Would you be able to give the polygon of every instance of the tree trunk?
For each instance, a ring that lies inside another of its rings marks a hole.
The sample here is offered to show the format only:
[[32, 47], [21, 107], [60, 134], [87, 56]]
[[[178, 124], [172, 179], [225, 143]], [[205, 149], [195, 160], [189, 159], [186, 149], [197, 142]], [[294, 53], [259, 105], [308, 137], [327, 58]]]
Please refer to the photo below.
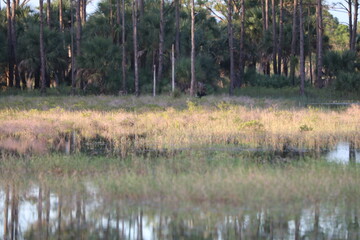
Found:
[[122, 0], [122, 90], [124, 95], [126, 92], [126, 48], [125, 31], [125, 0]]
[[268, 30], [269, 28], [269, 0], [265, 0], [265, 29]]
[[190, 94], [193, 98], [195, 96], [196, 92], [196, 85], [195, 66], [195, 23], [194, 4], [194, 0], [190, 0], [191, 6], [191, 79]]
[[176, 25], [175, 27], [176, 29], [175, 44], [176, 58], [179, 59], [180, 53], [180, 10], [181, 0], [175, 0], [175, 17]]
[[266, 28], [266, 15], [265, 8], [266, 10], [265, 4], [265, 0], [263, 0], [261, 1], [262, 7], [262, 20], [263, 30], [263, 34], [265, 37], [265, 33], [267, 29]]
[[157, 83], [158, 89], [160, 89], [159, 85], [160, 85], [162, 78], [163, 60], [164, 39], [164, 34], [165, 36], [164, 29], [164, 9], [164, 0], [160, 0], [160, 23], [159, 42], [159, 49], [158, 70], [158, 74]]
[[292, 80], [292, 84], [295, 85], [295, 63], [296, 49], [297, 31], [297, 11], [298, 1], [296, 0], [294, 0], [293, 9], [293, 13], [292, 32], [292, 39], [291, 46], [290, 65], [290, 77]]
[[300, 33], [300, 77], [301, 81], [300, 88], [300, 95], [304, 95], [305, 74], [305, 62], [304, 43], [304, 25], [303, 27], [304, 22], [303, 17], [302, 0], [299, 0], [299, 17], [300, 23], [299, 21]]
[[228, 0], [228, 26], [227, 24], [228, 32], [228, 36], [229, 42], [228, 40], [229, 46], [230, 66], [230, 79], [229, 94], [232, 95], [235, 87], [235, 83], [234, 64], [234, 55], [233, 36], [232, 16], [233, 9], [233, 5], [232, 0]]
[[139, 96], [140, 92], [139, 93], [139, 88], [138, 69], [138, 57], [137, 30], [137, 0], [133, 0], [132, 8], [132, 12], [133, 30], [133, 37], [134, 63], [134, 73], [135, 91], [135, 95], [138, 96]]
[[[312, 51], [311, 38], [312, 34], [310, 32], [310, 21], [308, 21], [308, 47], [309, 61], [309, 65], [310, 79], [310, 83], [312, 86], [313, 82], [313, 75], [312, 58]], [[310, 7], [308, 7], [308, 17], [312, 16], [310, 14]]]
[[11, 6], [11, 1], [9, 0], [7, 0], [7, 28], [8, 46], [8, 59], [9, 57], [8, 64], [9, 71], [8, 80], [8, 85], [9, 87], [13, 87], [14, 83], [14, 61], [12, 41], [12, 25]]
[[[265, 34], [269, 29], [269, 0], [265, 0]], [[264, 57], [265, 63], [264, 62], [265, 67], [265, 71], [267, 75], [270, 75], [270, 64], [267, 53], [264, 53]], [[264, 36], [265, 38], [265, 35]]]
[[276, 19], [275, 2], [275, 0], [272, 0], [272, 16], [273, 34], [273, 57], [272, 55], [273, 61], [273, 70], [274, 74], [277, 74], [277, 36]]
[[51, 0], [47, 0], [46, 17], [47, 15], [47, 25], [50, 29], [51, 25]]
[[144, 4], [144, 0], [137, 0], [137, 9], [139, 9], [140, 17], [142, 20], [144, 13], [144, 6], [145, 8]]
[[240, 42], [240, 49], [239, 69], [239, 79], [238, 83], [236, 87], [239, 87], [239, 89], [244, 81], [244, 69], [245, 65], [244, 52], [245, 31], [245, 0], [241, 0], [241, 23]]
[[63, 1], [61, 0], [59, 0], [59, 24], [60, 30], [62, 33], [64, 29], [63, 20]]
[[81, 34], [82, 30], [81, 21], [81, 1], [83, 0], [77, 0], [76, 11], [76, 55], [78, 58], [81, 54]]
[[322, 88], [323, 86], [322, 73], [322, 67], [323, 41], [323, 36], [322, 38], [323, 33], [322, 14], [322, 0], [317, 0], [316, 14], [316, 18], [317, 38], [317, 74], [316, 85], [318, 88]]
[[[117, 27], [115, 28], [120, 29], [121, 25], [121, 21], [120, 4], [120, 0], [116, 0], [116, 23]], [[119, 47], [120, 45], [121, 47], [121, 40], [120, 31], [118, 30], [116, 34], [116, 41]]]
[[81, 25], [85, 25], [86, 19], [86, 0], [80, 0], [80, 13]]
[[356, 51], [356, 45], [357, 29], [358, 13], [359, 5], [358, 0], [354, 0], [354, 17], [352, 33], [351, 38], [352, 36], [351, 45], [352, 43], [351, 49], [352, 51]]
[[349, 49], [352, 50], [352, 36], [353, 32], [351, 31], [353, 31], [352, 22], [352, 0], [349, 0], [345, 2], [349, 3], [348, 4], [348, 9], [349, 25]]
[[11, 28], [11, 32], [12, 38], [11, 36], [12, 44], [12, 48], [13, 54], [12, 52], [14, 67], [15, 88], [20, 88], [20, 79], [17, 66], [17, 45], [16, 26], [16, 10], [18, 6], [17, 1], [15, 0], [13, 0], [12, 5], [12, 12], [11, 16], [12, 18], [11, 22], [12, 26]]
[[85, 25], [86, 21], [86, 17], [87, 13], [86, 9], [87, 5], [87, 0], [81, 0], [82, 2], [82, 6], [81, 11], [82, 15], [81, 13], [82, 16], [81, 17], [82, 25]]
[[283, 35], [283, 0], [280, 0], [280, 11], [279, 22], [280, 20], [279, 27], [279, 37], [278, 54], [278, 74], [282, 75], [282, 56], [283, 40], [284, 36]]
[[75, 55], [75, 51], [74, 34], [74, 26], [73, 7], [73, 1], [75, 0], [70, 0], [70, 7], [71, 29], [70, 33], [71, 37], [71, 77], [72, 93], [74, 96], [76, 87], [75, 71], [76, 67]]
[[40, 56], [41, 74], [41, 93], [45, 93], [46, 91], [46, 80], [45, 61], [45, 52], [44, 47], [43, 30], [44, 26], [43, 19], [43, 0], [39, 0], [39, 9], [40, 27], [40, 40], [39, 38], [40, 44]]
[[[76, 4], [76, 57], [74, 60], [74, 66], [75, 76], [78, 76], [77, 75], [78, 68], [76, 58], [78, 58], [81, 54], [81, 41], [82, 25], [81, 14], [82, 16], [81, 10], [82, 0], [75, 0], [77, 1]], [[79, 86], [81, 90], [83, 88], [82, 83], [80, 80], [80, 84]], [[75, 78], [76, 81], [76, 77]]]
[[109, 7], [109, 21], [111, 32], [111, 37], [114, 43], [116, 40], [115, 41], [116, 36], [114, 27], [114, 23], [113, 19], [114, 21], [113, 6], [113, 1], [111, 0], [108, 1]]

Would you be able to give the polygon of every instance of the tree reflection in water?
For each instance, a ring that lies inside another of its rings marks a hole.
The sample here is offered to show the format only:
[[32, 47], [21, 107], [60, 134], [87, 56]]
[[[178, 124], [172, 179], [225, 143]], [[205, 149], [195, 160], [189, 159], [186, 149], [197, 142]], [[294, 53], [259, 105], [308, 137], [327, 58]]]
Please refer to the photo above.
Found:
[[319, 203], [302, 207], [285, 206], [281, 209], [269, 209], [263, 208], [250, 210], [245, 207], [239, 208], [219, 207], [213, 208], [195, 206], [184, 208], [165, 209], [159, 205], [155, 206], [123, 202], [100, 194], [85, 184], [73, 191], [65, 191], [61, 189], [52, 189], [45, 184], [21, 188], [14, 183], [2, 186], [0, 208], [4, 210], [0, 220], [3, 224], [2, 233], [3, 239], [104, 239], [223, 239], [359, 239], [360, 235], [358, 217], [359, 213], [356, 204], [346, 203], [335, 207]]

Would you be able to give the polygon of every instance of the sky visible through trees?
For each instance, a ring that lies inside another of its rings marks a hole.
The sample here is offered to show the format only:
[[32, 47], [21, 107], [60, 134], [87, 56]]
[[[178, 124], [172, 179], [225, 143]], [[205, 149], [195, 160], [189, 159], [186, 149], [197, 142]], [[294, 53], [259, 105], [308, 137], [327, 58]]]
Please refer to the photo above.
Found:
[[[331, 14], [338, 18], [340, 23], [348, 24], [348, 17], [347, 13], [343, 10], [339, 9], [334, 9], [330, 10]], [[88, 3], [88, 13], [91, 13], [95, 11], [99, 0], [93, 0]], [[29, 2], [31, 6], [38, 6], [39, 2], [36, 0], [30, 0]], [[335, 3], [340, 2], [337, 0], [329, 0], [325, 2], [329, 5], [337, 4]]]

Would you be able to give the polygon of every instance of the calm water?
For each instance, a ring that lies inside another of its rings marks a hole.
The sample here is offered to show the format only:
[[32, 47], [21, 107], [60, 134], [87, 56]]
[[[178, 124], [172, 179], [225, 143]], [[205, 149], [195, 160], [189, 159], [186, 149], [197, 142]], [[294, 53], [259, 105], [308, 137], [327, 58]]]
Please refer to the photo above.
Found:
[[[348, 203], [344, 200], [339, 200], [339, 205], [329, 205], [324, 203], [312, 204], [307, 204], [303, 206], [285, 206], [276, 209], [270, 208], [249, 209], [246, 205], [236, 207], [213, 205], [182, 206], [181, 202], [178, 206], [165, 207], [158, 203], [144, 203], [124, 202], [110, 196], [106, 196], [95, 188], [91, 183], [83, 184], [80, 191], [63, 191], [60, 183], [57, 189], [50, 189], [43, 185], [30, 184], [25, 188], [18, 189], [12, 184], [0, 187], [0, 235], [2, 239], [137, 239], [261, 239], [360, 239], [359, 217], [360, 211], [356, 205]], [[343, 142], [338, 144], [333, 150], [321, 153], [328, 161], [340, 164], [360, 163], [360, 151], [355, 150], [350, 143]]]
[[285, 206], [280, 209], [248, 209], [244, 206], [238, 208], [202, 206], [183, 207], [175, 206], [173, 210], [163, 209], [160, 205], [136, 204], [130, 204], [100, 196], [90, 185], [84, 187], [81, 192], [61, 193], [36, 186], [21, 190], [9, 187], [1, 190], [0, 205], [1, 214], [0, 221], [1, 225], [0, 234], [5, 239], [162, 239], [359, 239], [360, 235], [358, 217], [360, 213], [357, 206], [331, 206], [320, 204], [303, 207], [291, 207]]

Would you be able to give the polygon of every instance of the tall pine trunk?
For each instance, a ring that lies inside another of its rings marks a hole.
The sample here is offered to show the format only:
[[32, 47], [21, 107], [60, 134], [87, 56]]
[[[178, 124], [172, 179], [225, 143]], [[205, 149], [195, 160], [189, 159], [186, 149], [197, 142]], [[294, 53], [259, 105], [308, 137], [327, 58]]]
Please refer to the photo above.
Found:
[[[311, 45], [312, 39], [312, 34], [310, 32], [310, 21], [308, 21], [308, 27], [307, 25], [308, 33], [308, 47], [309, 61], [309, 65], [310, 81], [311, 85], [313, 85], [313, 74], [312, 57], [312, 43]], [[310, 15], [310, 7], [308, 7], [308, 17], [312, 16]]]
[[349, 49], [352, 50], [352, 36], [353, 32], [352, 19], [353, 21], [352, 16], [352, 0], [348, 0], [346, 1], [348, 4], [348, 9], [349, 25]]
[[191, 96], [195, 96], [196, 90], [196, 85], [195, 66], [195, 23], [194, 4], [194, 0], [190, 0], [191, 6], [191, 79], [190, 94]]
[[265, 0], [265, 29], [268, 30], [269, 28], [269, 0]]
[[274, 74], [277, 74], [277, 36], [276, 19], [275, 2], [275, 0], [272, 0], [272, 19], [273, 37], [273, 54], [272, 58], [273, 62], [273, 70]]
[[232, 15], [233, 9], [232, 0], [228, 0], [228, 26], [227, 24], [228, 32], [228, 36], [229, 42], [228, 40], [229, 46], [230, 65], [230, 81], [229, 94], [232, 95], [235, 87], [235, 83], [234, 64], [234, 53], [233, 38], [233, 34]]
[[316, 13], [316, 19], [317, 39], [317, 72], [316, 85], [319, 89], [323, 87], [322, 71], [323, 59], [322, 61], [323, 49], [323, 32], [322, 13], [322, 0], [317, 0]]
[[17, 58], [17, 45], [16, 26], [16, 11], [18, 6], [18, 2], [15, 0], [13, 0], [12, 5], [12, 11], [11, 18], [12, 16], [11, 22], [12, 26], [11, 27], [11, 32], [12, 38], [11, 36], [12, 44], [12, 54], [14, 66], [14, 72], [15, 86], [16, 88], [20, 88], [20, 79], [17, 66], [18, 65]]
[[[76, 57], [78, 58], [81, 54], [81, 34], [82, 30], [81, 21], [81, 1], [83, 0], [75, 0], [77, 1], [76, 4]], [[75, 70], [77, 71], [78, 66], [77, 65], [75, 62]], [[80, 88], [82, 87], [81, 85]]]
[[180, 53], [180, 10], [181, 0], [175, 0], [175, 22], [176, 20], [175, 27], [176, 29], [175, 44], [176, 58], [179, 59]]
[[280, 20], [279, 27], [279, 37], [278, 54], [278, 74], [282, 75], [282, 57], [283, 39], [284, 38], [283, 33], [283, 0], [280, 0], [280, 11], [279, 22]]
[[43, 15], [43, 0], [39, 0], [39, 9], [40, 27], [40, 39], [39, 37], [40, 45], [40, 53], [41, 77], [41, 93], [45, 93], [46, 91], [46, 81], [45, 62], [45, 52], [44, 47], [43, 30], [44, 26]]
[[71, 80], [72, 92], [73, 96], [75, 94], [76, 86], [75, 72], [76, 68], [75, 51], [74, 31], [74, 17], [73, 10], [74, 6], [73, 1], [76, 1], [74, 0], [70, 0], [70, 9], [71, 27], [70, 33], [71, 39]]
[[125, 94], [127, 90], [126, 89], [126, 48], [125, 31], [125, 0], [122, 0], [122, 37], [121, 36], [122, 40], [122, 88], [123, 94]]
[[133, 0], [132, 7], [132, 12], [133, 30], [133, 41], [134, 59], [134, 73], [135, 91], [135, 95], [138, 96], [139, 96], [140, 92], [139, 91], [139, 87], [138, 68], [138, 52], [137, 33], [137, 0]]
[[137, 0], [137, 11], [139, 11], [140, 17], [140, 19], [142, 19], [144, 14], [145, 7], [144, 0]]
[[59, 27], [61, 32], [63, 32], [64, 28], [63, 21], [63, 0], [59, 0]]
[[291, 53], [290, 56], [290, 77], [292, 80], [292, 84], [295, 85], [295, 65], [296, 49], [297, 31], [297, 13], [298, 1], [296, 0], [294, 0], [293, 7], [293, 13], [292, 32]]
[[[266, 7], [267, 1], [265, 0], [261, 0], [262, 10], [262, 20], [263, 34], [263, 38], [264, 40], [267, 32], [267, 12], [266, 14], [267, 9]], [[266, 51], [263, 51], [261, 54], [261, 60], [262, 70], [264, 74], [268, 74], [267, 63], [267, 55]]]
[[159, 42], [159, 47], [158, 66], [158, 72], [157, 85], [157, 89], [159, 89], [160, 84], [162, 80], [163, 60], [164, 42], [164, 34], [165, 36], [164, 29], [164, 0], [160, 0], [160, 23]]
[[47, 0], [46, 14], [47, 18], [47, 25], [50, 29], [51, 25], [51, 0]]
[[87, 0], [81, 0], [81, 21], [82, 25], [85, 25], [86, 21], [87, 9], [86, 11], [87, 5]]
[[113, 1], [111, 0], [108, 1], [109, 7], [109, 21], [111, 32], [111, 37], [114, 43], [116, 42], [115, 30], [114, 26], [114, 22], [113, 19], [114, 21], [113, 5]]
[[[121, 19], [120, 4], [120, 0], [116, 0], [116, 29], [120, 29], [121, 25]], [[118, 30], [116, 34], [116, 42], [118, 46], [121, 46], [121, 39], [120, 30]]]
[[13, 87], [14, 83], [14, 59], [12, 45], [12, 26], [11, 7], [11, 1], [9, 0], [7, 0], [7, 31], [8, 49], [8, 59], [9, 57], [8, 64], [8, 71], [9, 69], [8, 78], [8, 85], [9, 87]]
[[241, 16], [240, 43], [239, 66], [239, 80], [236, 87], [239, 87], [239, 89], [244, 81], [244, 69], [245, 65], [244, 52], [245, 31], [245, 0], [241, 0]]
[[[265, 0], [265, 28], [267, 32], [269, 29], [269, 0]], [[266, 60], [265, 62], [266, 68], [266, 74], [269, 75], [270, 75], [270, 64], [267, 54], [268, 53], [264, 53], [267, 55], [265, 56]]]
[[359, 5], [358, 0], [354, 0], [354, 16], [352, 32], [351, 38], [351, 49], [352, 51], [356, 51], [356, 45], [357, 29], [358, 13]]
[[303, 15], [302, 0], [299, 0], [299, 24], [300, 30], [299, 28], [300, 34], [300, 77], [301, 81], [300, 88], [300, 95], [304, 95], [305, 77], [305, 62], [304, 43], [304, 24]]

